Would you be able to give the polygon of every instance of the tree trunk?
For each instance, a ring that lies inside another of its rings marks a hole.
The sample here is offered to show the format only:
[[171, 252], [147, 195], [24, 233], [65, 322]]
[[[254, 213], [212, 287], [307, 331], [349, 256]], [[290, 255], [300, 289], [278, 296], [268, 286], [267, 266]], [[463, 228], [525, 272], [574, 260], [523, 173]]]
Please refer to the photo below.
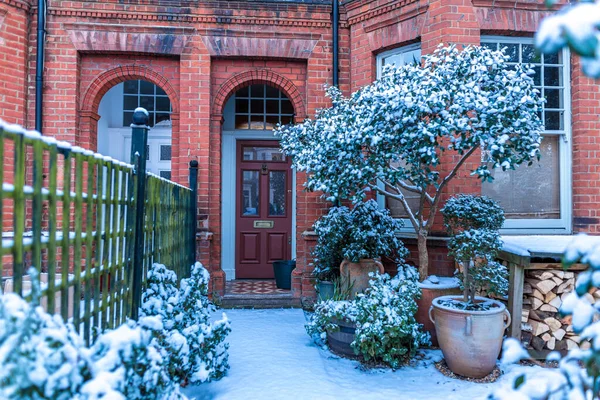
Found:
[[420, 281], [424, 281], [428, 276], [428, 268], [429, 264], [427, 246], [427, 233], [419, 230], [418, 235], [418, 242], [419, 264], [419, 269], [418, 267]]

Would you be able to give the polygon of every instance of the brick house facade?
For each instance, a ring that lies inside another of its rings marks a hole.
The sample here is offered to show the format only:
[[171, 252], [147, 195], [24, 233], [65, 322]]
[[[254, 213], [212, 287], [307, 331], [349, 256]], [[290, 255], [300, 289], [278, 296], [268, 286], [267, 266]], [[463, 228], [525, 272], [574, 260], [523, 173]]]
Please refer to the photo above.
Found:
[[[202, 262], [210, 268], [214, 293], [223, 293], [225, 280], [232, 277], [223, 264], [223, 247], [238, 236], [224, 227], [223, 201], [226, 167], [223, 163], [225, 108], [230, 98], [239, 90], [255, 84], [276, 88], [292, 103], [296, 122], [314, 115], [318, 108], [329, 106], [323, 91], [324, 84], [332, 84], [332, 41], [331, 2], [326, 0], [268, 0], [191, 2], [166, 0], [137, 2], [50, 0], [48, 6], [44, 80], [43, 133], [91, 149], [97, 149], [101, 101], [110, 89], [123, 82], [135, 80], [146, 81], [161, 89], [170, 100], [171, 178], [185, 184], [189, 160], [199, 161], [199, 245]], [[516, 46], [518, 62], [524, 59], [540, 20], [549, 13], [541, 0], [507, 1], [485, 0], [345, 0], [340, 6], [339, 59], [340, 88], [347, 93], [373, 81], [386, 59], [417, 49], [423, 54], [431, 52], [440, 43], [506, 45]], [[549, 135], [549, 150], [556, 158], [548, 178], [556, 190], [553, 214], [545, 206], [507, 227], [507, 233], [599, 233], [600, 169], [597, 165], [600, 99], [597, 83], [581, 75], [578, 59], [566, 53], [557, 61], [538, 61], [548, 80], [540, 83], [549, 96], [556, 92], [557, 105], [546, 112], [547, 122], [559, 124]], [[33, 127], [35, 111], [36, 3], [28, 0], [0, 0], [0, 119]], [[290, 240], [297, 263], [292, 290], [295, 297], [313, 297], [309, 254], [315, 238], [309, 232], [314, 221], [328, 209], [318, 193], [303, 192], [304, 175], [295, 174], [294, 219]], [[480, 193], [483, 187], [464, 170], [448, 189], [448, 193]], [[453, 271], [442, 244], [433, 242], [432, 272], [447, 275]], [[543, 223], [530, 222], [542, 215]]]

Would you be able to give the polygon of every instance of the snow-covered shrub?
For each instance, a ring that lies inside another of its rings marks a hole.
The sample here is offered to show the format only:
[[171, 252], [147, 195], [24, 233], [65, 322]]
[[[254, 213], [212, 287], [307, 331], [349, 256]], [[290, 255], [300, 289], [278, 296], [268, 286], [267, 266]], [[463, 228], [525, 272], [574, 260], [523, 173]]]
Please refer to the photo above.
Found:
[[[583, 72], [590, 77], [600, 78], [600, 2], [588, 1], [576, 2], [563, 8], [560, 12], [543, 20], [536, 35], [536, 47], [543, 53], [555, 53], [567, 45], [575, 54], [580, 55]], [[547, 5], [554, 5], [558, 0], [546, 0]]]
[[396, 369], [402, 362], [414, 356], [420, 346], [429, 344], [429, 334], [422, 331], [422, 325], [416, 322], [415, 316], [417, 309], [416, 299], [422, 295], [417, 283], [418, 274], [413, 267], [406, 266], [398, 269], [398, 274], [392, 279], [387, 274], [381, 275], [371, 273], [370, 287], [366, 293], [359, 294], [356, 303], [357, 320], [356, 337], [352, 345], [356, 352], [362, 354], [365, 360], [382, 361]]
[[[597, 241], [584, 235], [578, 235], [567, 248], [563, 258], [563, 264], [566, 268], [576, 263], [586, 264], [588, 268], [578, 275], [575, 290], [566, 297], [558, 311], [564, 316], [572, 316], [573, 330], [584, 340], [590, 341], [591, 346], [588, 350], [572, 349], [562, 359], [558, 352], [551, 353], [546, 359], [559, 362], [559, 367], [555, 370], [519, 375], [511, 385], [495, 392], [490, 398], [502, 400], [525, 399], [558, 399], [583, 400], [600, 399], [600, 305], [591, 305], [584, 295], [593, 287], [600, 288], [600, 247]], [[527, 352], [516, 339], [506, 339], [503, 348], [503, 362], [509, 364], [530, 357]]]
[[454, 257], [463, 270], [458, 273], [464, 295], [464, 303], [472, 305], [477, 292], [484, 291], [488, 294], [503, 295], [508, 292], [508, 271], [500, 264], [494, 260], [502, 245], [499, 230], [504, 222], [504, 210], [493, 200], [485, 196], [459, 195], [449, 199], [441, 211], [444, 218], [444, 224], [451, 237], [448, 243], [449, 254]]
[[223, 312], [221, 320], [211, 323], [210, 318], [211, 313], [215, 311], [215, 307], [208, 298], [208, 291], [209, 273], [198, 261], [192, 268], [190, 279], [181, 279], [179, 300], [180, 307], [183, 311], [183, 318], [178, 321], [176, 325], [182, 335], [186, 338], [190, 351], [190, 363], [192, 367], [186, 378], [191, 383], [201, 383], [209, 380], [220, 379], [229, 370], [228, 353], [229, 344], [224, 341], [231, 330], [227, 317]]
[[329, 212], [315, 223], [315, 231], [318, 236], [318, 241], [312, 253], [315, 260], [315, 274], [319, 277], [330, 277], [339, 275], [338, 271], [341, 261], [345, 258], [357, 263], [360, 259], [376, 258], [386, 256], [393, 258], [399, 263], [409, 254], [402, 243], [396, 236], [397, 230], [402, 227], [402, 221], [392, 218], [388, 210], [382, 210], [374, 200], [356, 203], [351, 210], [344, 206], [330, 208]]
[[353, 301], [338, 301], [328, 300], [316, 304], [314, 313], [305, 327], [309, 335], [317, 336], [325, 342], [327, 331], [335, 331], [340, 329], [335, 320], [342, 320], [356, 324], [356, 336], [351, 345], [356, 353], [362, 355], [366, 361], [383, 362], [396, 369], [402, 362], [412, 357], [420, 346], [429, 344], [429, 333], [422, 333], [422, 325], [417, 323], [414, 316], [417, 310], [416, 300], [421, 294], [417, 282], [417, 274], [415, 269], [409, 266], [399, 267], [398, 275], [392, 279], [386, 274], [382, 275], [371, 273], [370, 287]]
[[[327, 93], [334, 103], [333, 107], [321, 110], [313, 120], [277, 128], [284, 152], [291, 157], [296, 168], [309, 174], [306, 185], [309, 190], [322, 191], [330, 201], [346, 198], [361, 201], [372, 190], [402, 204], [418, 237], [420, 277], [425, 280], [429, 263], [426, 243], [445, 188], [468, 159], [474, 164], [472, 174], [491, 182], [493, 168], [514, 169], [523, 163], [530, 164], [539, 157], [540, 134], [543, 127], [539, 115], [543, 102], [534, 86], [533, 70], [523, 65], [508, 65], [506, 54], [485, 48], [469, 46], [460, 51], [454, 46], [438, 48], [433, 54], [425, 55], [422, 63], [386, 68], [382, 79], [360, 89], [349, 97], [343, 97], [338, 89], [330, 88]], [[411, 206], [404, 195], [413, 192], [419, 200]], [[444, 160], [456, 160], [440, 169], [443, 153], [448, 155]], [[477, 153], [481, 150], [489, 155], [484, 159]]]
[[169, 360], [165, 357], [163, 349], [154, 342], [152, 331], [163, 329], [160, 317], [141, 317], [138, 323], [131, 321], [113, 330], [107, 331], [100, 335], [90, 350], [90, 357], [92, 361], [92, 369], [94, 378], [84, 384], [81, 389], [82, 396], [87, 399], [154, 399], [158, 400], [182, 398], [177, 396], [179, 385], [172, 380], [169, 374], [168, 365]]
[[160, 317], [162, 329], [150, 329], [157, 347], [163, 349], [162, 354], [165, 359], [170, 376], [177, 382], [197, 384], [222, 377], [228, 369], [228, 344], [223, 341], [230, 331], [229, 323], [224, 313], [222, 319], [211, 324], [210, 315], [216, 309], [208, 299], [208, 290], [209, 272], [199, 263], [194, 263], [190, 278], [182, 279], [177, 289], [177, 274], [160, 264], [154, 264], [148, 273], [147, 287], [142, 296], [142, 307], [140, 315]]
[[49, 399], [64, 400], [76, 398], [83, 383], [90, 378], [89, 362], [82, 351], [83, 345], [82, 341], [71, 325], [65, 324], [59, 315], [50, 316], [35, 302], [39, 295], [39, 283], [35, 269], [31, 268], [29, 272], [33, 286], [34, 303], [30, 304], [14, 293], [0, 294], [0, 399]]

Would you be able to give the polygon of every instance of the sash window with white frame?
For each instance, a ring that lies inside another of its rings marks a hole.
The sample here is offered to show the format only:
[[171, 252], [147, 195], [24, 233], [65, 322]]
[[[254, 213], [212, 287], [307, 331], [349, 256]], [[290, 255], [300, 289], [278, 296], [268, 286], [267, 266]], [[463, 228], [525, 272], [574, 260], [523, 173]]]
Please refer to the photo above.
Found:
[[527, 38], [497, 37], [481, 37], [481, 45], [497, 50], [504, 48], [511, 64], [524, 63], [531, 64], [534, 71], [534, 83], [546, 101], [544, 108], [540, 115], [545, 125], [545, 130], [540, 148], [541, 152], [540, 162], [534, 162], [532, 166], [522, 165], [515, 170], [505, 171], [498, 169], [493, 171], [494, 181], [490, 183], [486, 182], [482, 184], [482, 193], [498, 201], [505, 211], [506, 218], [503, 233], [569, 233], [571, 218], [571, 183], [570, 178], [571, 148], [569, 52], [565, 49], [554, 55], [540, 55], [534, 47], [533, 39]]

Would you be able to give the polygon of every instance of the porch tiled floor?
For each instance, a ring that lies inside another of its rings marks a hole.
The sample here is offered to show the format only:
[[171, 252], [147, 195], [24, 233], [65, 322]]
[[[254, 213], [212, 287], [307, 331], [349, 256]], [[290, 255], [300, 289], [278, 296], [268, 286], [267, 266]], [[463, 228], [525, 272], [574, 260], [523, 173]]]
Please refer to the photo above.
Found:
[[225, 295], [272, 295], [291, 294], [290, 290], [282, 289], [277, 288], [274, 280], [235, 280], [226, 282]]

